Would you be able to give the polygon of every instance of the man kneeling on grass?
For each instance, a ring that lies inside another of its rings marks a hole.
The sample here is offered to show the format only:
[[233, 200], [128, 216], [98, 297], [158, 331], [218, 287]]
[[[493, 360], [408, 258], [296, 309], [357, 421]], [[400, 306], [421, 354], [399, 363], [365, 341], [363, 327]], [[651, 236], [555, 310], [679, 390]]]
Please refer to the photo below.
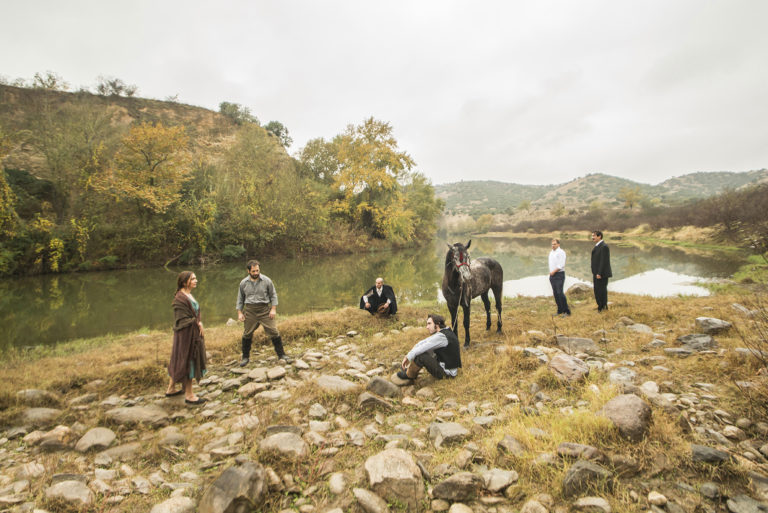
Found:
[[462, 366], [461, 362], [459, 342], [455, 333], [445, 325], [445, 320], [442, 316], [435, 314], [430, 314], [427, 319], [426, 327], [430, 336], [418, 342], [407, 354], [401, 364], [402, 370], [398, 371], [397, 377], [404, 380], [409, 379], [415, 379], [423, 366], [430, 374], [437, 379], [450, 378], [456, 377], [458, 369]]

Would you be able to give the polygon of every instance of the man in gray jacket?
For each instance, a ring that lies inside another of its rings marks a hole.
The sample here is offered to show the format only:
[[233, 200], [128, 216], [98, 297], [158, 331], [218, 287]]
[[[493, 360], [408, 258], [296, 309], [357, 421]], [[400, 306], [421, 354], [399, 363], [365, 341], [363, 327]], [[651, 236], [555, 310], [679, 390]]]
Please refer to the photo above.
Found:
[[276, 353], [279, 359], [286, 359], [281, 337], [277, 328], [276, 318], [276, 308], [278, 300], [274, 284], [270, 278], [260, 273], [260, 263], [255, 260], [250, 260], [247, 264], [249, 275], [239, 283], [236, 309], [238, 313], [238, 320], [244, 323], [244, 331], [242, 337], [242, 359], [240, 363], [241, 368], [246, 366], [249, 362], [253, 334], [259, 325], [263, 325], [265, 332], [271, 339]]

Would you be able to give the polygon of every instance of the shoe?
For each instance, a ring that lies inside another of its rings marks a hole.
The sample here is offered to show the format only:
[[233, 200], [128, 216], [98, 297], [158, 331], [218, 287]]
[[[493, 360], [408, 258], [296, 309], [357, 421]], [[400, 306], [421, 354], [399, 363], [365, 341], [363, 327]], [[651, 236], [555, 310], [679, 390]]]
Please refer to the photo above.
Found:
[[239, 365], [241, 367], [245, 367], [249, 362], [249, 358], [247, 357], [243, 357], [240, 362]]
[[206, 399], [202, 398], [198, 398], [197, 400], [191, 400], [185, 399], [185, 403], [187, 404], [194, 405], [200, 405], [206, 402]]
[[169, 393], [165, 393], [165, 397], [170, 397], [177, 396], [183, 393], [185, 391], [182, 389]]
[[403, 380], [413, 380], [406, 374], [408, 373], [404, 370], [401, 370], [396, 373], [397, 377]]

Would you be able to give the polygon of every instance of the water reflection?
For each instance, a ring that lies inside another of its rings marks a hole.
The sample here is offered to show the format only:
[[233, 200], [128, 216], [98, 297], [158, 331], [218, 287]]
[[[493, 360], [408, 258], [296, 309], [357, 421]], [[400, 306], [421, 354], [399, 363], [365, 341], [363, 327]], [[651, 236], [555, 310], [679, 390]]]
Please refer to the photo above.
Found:
[[[143, 328], [170, 329], [172, 322], [171, 302], [175, 288], [176, 275], [182, 268], [166, 270], [162, 268], [62, 275], [51, 275], [2, 280], [0, 286], [0, 347], [48, 344], [69, 339], [132, 331]], [[262, 272], [274, 280], [279, 298], [278, 315], [285, 315], [357, 304], [360, 295], [381, 275], [394, 289], [402, 306], [420, 299], [431, 301], [438, 298], [447, 241], [437, 242], [416, 250], [310, 258], [262, 258]], [[610, 241], [614, 277], [608, 290], [652, 294], [656, 285], [678, 281], [685, 286], [699, 278], [729, 277], [743, 261], [744, 257], [721, 253], [697, 253], [664, 246], [621, 246]], [[471, 248], [472, 257], [493, 256], [504, 268], [505, 296], [551, 294], [547, 273], [547, 256], [550, 250], [549, 239], [474, 238]], [[196, 294], [201, 303], [204, 321], [210, 324], [220, 323], [235, 315], [237, 284], [247, 274], [242, 263], [193, 268], [200, 281]], [[562, 240], [562, 246], [568, 254], [566, 287], [578, 281], [592, 282], [589, 268], [592, 243], [586, 240]], [[675, 293], [694, 294], [696, 289], [687, 288]]]

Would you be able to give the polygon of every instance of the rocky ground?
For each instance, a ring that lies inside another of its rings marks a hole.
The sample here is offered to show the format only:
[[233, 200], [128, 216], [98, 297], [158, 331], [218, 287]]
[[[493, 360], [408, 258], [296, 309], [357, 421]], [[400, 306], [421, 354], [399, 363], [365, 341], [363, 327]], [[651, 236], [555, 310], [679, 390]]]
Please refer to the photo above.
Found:
[[[641, 324], [614, 307], [603, 317], [594, 312], [560, 322], [540, 313], [552, 306], [544, 302], [517, 308], [503, 335], [482, 332], [484, 318], [472, 318], [480, 341], [462, 355], [464, 366], [456, 380], [436, 381], [424, 375], [414, 383], [400, 381], [393, 375], [405, 351], [426, 333], [417, 316], [388, 324], [385, 330], [362, 334], [350, 331], [290, 344], [290, 361], [278, 360], [264, 347], [253, 355], [249, 367], [240, 368], [233, 353], [213, 351], [209, 372], [196, 390], [208, 401], [200, 406], [186, 405], [182, 396], [166, 398], [157, 382], [138, 395], [118, 394], [105, 379], [92, 379], [65, 392], [27, 388], [16, 392], [12, 420], [0, 433], [0, 511], [98, 511], [205, 512], [266, 511], [335, 512], [436, 511], [506, 513], [646, 511], [661, 512], [768, 512], [768, 426], [764, 402], [756, 407], [750, 392], [764, 385], [760, 357], [734, 333], [733, 322], [749, 326], [756, 312], [731, 304], [719, 308], [680, 303], [682, 321], [676, 325], [666, 318]], [[335, 315], [358, 315], [351, 309]], [[703, 309], [697, 317], [686, 312]]]

